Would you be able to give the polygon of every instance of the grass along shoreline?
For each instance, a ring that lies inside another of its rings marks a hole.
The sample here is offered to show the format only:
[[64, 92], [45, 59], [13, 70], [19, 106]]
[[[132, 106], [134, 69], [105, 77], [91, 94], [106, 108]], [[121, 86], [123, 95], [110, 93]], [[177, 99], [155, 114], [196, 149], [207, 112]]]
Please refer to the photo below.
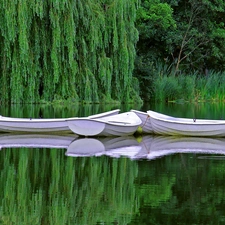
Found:
[[154, 77], [152, 85], [153, 85], [154, 95], [154, 100], [157, 102], [225, 102], [225, 73], [210, 72], [207, 76], [201, 76], [197, 74], [190, 75], [168, 76], [164, 76]]

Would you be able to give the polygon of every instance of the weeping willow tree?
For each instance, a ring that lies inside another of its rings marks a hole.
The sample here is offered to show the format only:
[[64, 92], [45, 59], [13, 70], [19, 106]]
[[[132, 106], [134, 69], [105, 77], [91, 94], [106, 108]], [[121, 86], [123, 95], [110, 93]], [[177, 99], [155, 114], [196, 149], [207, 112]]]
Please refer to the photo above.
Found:
[[129, 101], [134, 95], [138, 97], [138, 90], [132, 85], [136, 83], [132, 75], [134, 65], [135, 51], [135, 45], [138, 39], [138, 33], [134, 25], [138, 0], [49, 0], [45, 1], [37, 0], [16, 0], [14, 1], [2, 0], [0, 2], [0, 74], [1, 102], [22, 103], [33, 103], [43, 101], [63, 100], [67, 99], [75, 101], [98, 102], [104, 99], [108, 100], [113, 99], [123, 102]]

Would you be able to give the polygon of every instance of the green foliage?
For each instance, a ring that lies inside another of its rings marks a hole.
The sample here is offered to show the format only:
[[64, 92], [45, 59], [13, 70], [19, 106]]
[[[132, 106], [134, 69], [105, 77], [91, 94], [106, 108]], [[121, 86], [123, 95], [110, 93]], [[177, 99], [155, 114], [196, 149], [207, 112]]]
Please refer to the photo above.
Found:
[[139, 40], [137, 44], [138, 54], [140, 56], [144, 55], [144, 57], [154, 61], [157, 58], [163, 57], [162, 54], [170, 50], [170, 38], [168, 38], [168, 34], [175, 30], [177, 26], [174, 18], [173, 17], [173, 10], [170, 5], [166, 3], [162, 3], [158, 0], [152, 1], [148, 0], [146, 1], [141, 1], [141, 6], [138, 8], [137, 13], [136, 25], [139, 32]]
[[138, 33], [134, 25], [136, 16], [136, 11], [138, 4], [138, 0], [96, 1], [87, 0], [89, 1], [79, 0], [75, 1], [67, 0], [34, 1], [22, 0], [8, 2], [4, 0], [0, 2], [0, 42], [1, 82], [0, 86], [3, 91], [1, 96], [1, 102], [10, 102], [19, 103], [28, 102], [33, 103], [43, 101], [51, 101], [59, 99], [65, 100], [73, 98], [77, 101], [94, 102], [100, 102], [100, 96], [105, 96], [121, 101], [130, 101], [130, 94], [134, 89], [132, 86], [132, 82], [135, 54], [135, 45], [138, 39]]
[[[179, 100], [184, 100], [192, 102], [195, 97], [196, 83], [196, 76], [195, 74], [193, 75], [189, 75], [183, 76], [185, 75], [180, 75], [178, 79], [178, 86], [180, 90], [180, 93]], [[178, 99], [177, 97], [176, 100]]]
[[213, 71], [209, 71], [208, 76], [202, 76], [198, 74], [187, 75], [171, 76], [163, 75], [159, 76], [155, 76], [153, 80], [154, 92], [154, 99], [156, 102], [175, 101], [181, 101], [198, 102], [207, 101], [214, 102], [225, 101], [225, 78], [224, 73], [221, 73]]
[[181, 87], [179, 84], [178, 79], [175, 78], [177, 77], [168, 76], [170, 77], [164, 76], [155, 80], [154, 84], [155, 90], [155, 101], [170, 101], [178, 99], [181, 95]]
[[159, 0], [156, 0], [152, 1], [144, 1], [140, 8], [138, 9], [137, 14], [137, 21], [138, 25], [142, 26], [145, 25], [149, 26], [153, 28], [148, 32], [153, 32], [155, 27], [155, 31], [160, 29], [165, 31], [170, 27], [176, 27], [176, 25], [175, 20], [174, 20], [172, 15], [173, 13], [173, 9], [166, 3], [162, 3], [161, 4]]
[[[169, 0], [157, 1], [143, 0], [137, 12], [137, 17], [136, 24], [140, 35], [137, 45], [137, 58], [135, 66], [135, 76], [139, 79], [142, 91], [141, 95], [143, 99], [150, 100], [154, 95], [152, 84], [158, 69], [162, 65], [169, 69], [165, 75], [187, 76], [190, 74], [199, 74], [203, 76], [203, 79], [207, 77], [207, 71], [212, 70], [221, 74], [225, 69], [225, 48], [224, 44], [225, 38], [225, 18], [224, 20], [225, 5], [224, 1], [220, 0], [213, 1], [207, 0], [199, 1], [187, 0]], [[193, 87], [188, 92], [193, 99]], [[192, 87], [195, 82], [190, 79]], [[147, 83], [148, 88], [145, 87]], [[197, 97], [197, 91], [195, 89]]]
[[207, 101], [207, 100], [212, 101], [224, 101], [225, 91], [224, 80], [225, 82], [224, 73], [219, 73], [214, 71], [210, 71], [208, 76], [206, 77], [199, 77], [197, 81], [196, 82], [196, 88], [198, 91], [198, 96], [196, 96], [196, 98], [198, 97], [198, 100], [202, 100]]

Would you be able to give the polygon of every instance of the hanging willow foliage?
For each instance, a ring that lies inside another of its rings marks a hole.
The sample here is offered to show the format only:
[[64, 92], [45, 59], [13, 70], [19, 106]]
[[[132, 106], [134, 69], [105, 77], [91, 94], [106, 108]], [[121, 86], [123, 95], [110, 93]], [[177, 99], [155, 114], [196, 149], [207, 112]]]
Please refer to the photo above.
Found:
[[113, 99], [126, 102], [131, 98], [130, 93], [134, 90], [132, 86], [132, 76], [135, 53], [135, 45], [138, 39], [138, 33], [134, 25], [138, 0], [49, 0], [45, 1], [35, 0], [16, 0], [12, 1], [4, 0], [0, 0], [0, 56], [1, 70], [0, 72], [1, 102], [22, 103], [36, 103], [42, 101], [64, 100], [68, 99], [76, 101], [97, 102], [104, 98], [109, 100]]

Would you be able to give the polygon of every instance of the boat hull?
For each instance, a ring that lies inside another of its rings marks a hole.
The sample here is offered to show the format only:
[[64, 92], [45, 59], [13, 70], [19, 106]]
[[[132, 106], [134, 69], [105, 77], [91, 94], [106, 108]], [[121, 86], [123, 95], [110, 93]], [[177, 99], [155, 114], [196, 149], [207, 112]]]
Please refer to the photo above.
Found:
[[171, 117], [158, 113], [152, 111], [148, 111], [153, 129], [154, 133], [162, 135], [190, 136], [203, 137], [209, 137], [213, 136], [218, 137], [224, 137], [225, 135], [225, 121], [221, 120], [215, 120], [191, 119], [181, 118]]
[[[67, 122], [67, 118], [49, 119], [45, 119], [39, 118], [41, 119], [25, 118], [16, 118], [0, 116], [0, 132], [36, 132], [34, 133], [56, 132], [63, 133], [61, 132], [72, 133], [71, 129], [69, 127]], [[119, 113], [120, 109], [115, 109], [117, 110], [114, 110], [98, 114], [92, 115], [88, 117], [84, 117], [86, 118], [90, 118], [97, 119], [107, 116], [115, 115]], [[70, 118], [72, 119], [76, 118], [74, 117], [75, 118]]]
[[142, 129], [142, 133], [153, 133], [153, 129], [151, 123], [150, 117], [149, 117], [148, 113], [143, 112], [136, 110], [131, 110], [131, 112], [133, 112], [140, 118], [142, 122], [140, 126]]
[[82, 119], [69, 119], [67, 120], [69, 128], [76, 134], [83, 136], [126, 136], [134, 134], [137, 130], [141, 123], [140, 119], [135, 113], [131, 112], [126, 112], [128, 113], [122, 113], [117, 115], [105, 117], [97, 119], [84, 118]]
[[120, 124], [119, 125], [117, 124], [118, 125], [112, 124], [107, 124], [106, 123], [105, 128], [99, 135], [104, 136], [127, 136], [132, 135], [136, 132], [138, 127], [137, 125], [129, 126], [124, 126]]
[[71, 132], [71, 131], [68, 126], [65, 119], [6, 119], [1, 119], [0, 117], [0, 132], [48, 132]]

